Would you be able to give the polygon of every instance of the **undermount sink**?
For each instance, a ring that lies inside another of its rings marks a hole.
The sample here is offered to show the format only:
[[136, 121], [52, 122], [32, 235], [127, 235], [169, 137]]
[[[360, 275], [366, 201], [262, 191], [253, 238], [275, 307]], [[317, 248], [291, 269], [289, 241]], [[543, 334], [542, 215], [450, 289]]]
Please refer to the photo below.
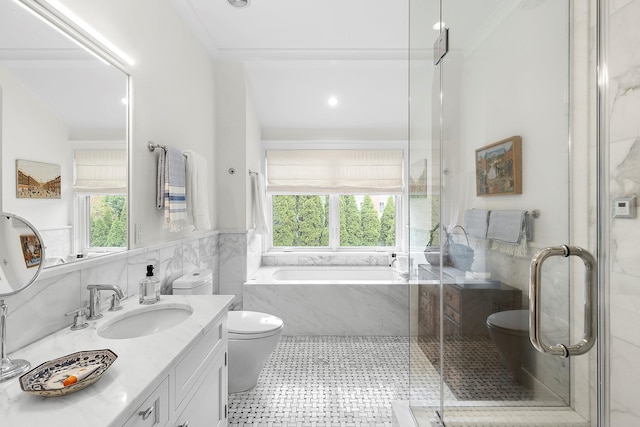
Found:
[[98, 328], [97, 332], [100, 337], [111, 339], [121, 339], [134, 338], [154, 334], [172, 328], [190, 317], [192, 313], [191, 307], [183, 304], [164, 304], [162, 305], [154, 305], [144, 306], [122, 314], [110, 320]]

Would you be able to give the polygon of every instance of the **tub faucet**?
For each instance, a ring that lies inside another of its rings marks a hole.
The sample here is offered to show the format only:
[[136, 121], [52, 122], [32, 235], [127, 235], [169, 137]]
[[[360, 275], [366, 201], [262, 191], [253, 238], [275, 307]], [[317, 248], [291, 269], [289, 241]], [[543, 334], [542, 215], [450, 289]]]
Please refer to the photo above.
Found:
[[389, 263], [389, 267], [393, 266], [394, 263], [398, 261], [397, 254], [394, 252], [388, 255]]
[[89, 314], [87, 318], [91, 320], [102, 318], [102, 315], [99, 311], [100, 301], [99, 290], [108, 290], [114, 292], [114, 296], [112, 300], [112, 304], [110, 310], [117, 310], [119, 306], [119, 301], [125, 297], [123, 290], [118, 285], [112, 284], [91, 284], [86, 287], [90, 291], [89, 306]]

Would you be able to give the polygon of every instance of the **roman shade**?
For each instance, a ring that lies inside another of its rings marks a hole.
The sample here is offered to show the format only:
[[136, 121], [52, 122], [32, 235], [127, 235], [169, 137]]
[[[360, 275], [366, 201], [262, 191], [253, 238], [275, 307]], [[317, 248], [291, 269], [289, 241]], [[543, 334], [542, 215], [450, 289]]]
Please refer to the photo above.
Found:
[[397, 194], [403, 191], [403, 151], [399, 149], [375, 150], [353, 149], [333, 149], [303, 150], [267, 150], [266, 162], [267, 191], [272, 193], [317, 194]]
[[127, 189], [127, 158], [125, 150], [75, 150], [74, 155], [74, 191], [78, 193], [105, 194], [125, 194]]

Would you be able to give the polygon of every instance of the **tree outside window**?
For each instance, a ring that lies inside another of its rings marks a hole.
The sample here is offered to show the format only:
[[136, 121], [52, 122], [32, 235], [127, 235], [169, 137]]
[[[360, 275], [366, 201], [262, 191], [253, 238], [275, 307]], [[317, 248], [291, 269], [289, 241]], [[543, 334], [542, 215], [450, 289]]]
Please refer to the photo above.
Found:
[[[329, 227], [331, 222], [330, 213], [330, 205], [335, 202], [338, 206], [339, 218], [334, 219], [340, 235], [332, 237], [339, 241], [339, 247], [375, 247], [382, 246], [391, 247], [396, 246], [395, 235], [395, 196], [363, 195], [343, 195], [339, 196], [315, 195], [273, 195], [272, 200], [273, 224], [273, 247], [328, 247], [330, 242]], [[382, 205], [384, 209], [380, 212]]]

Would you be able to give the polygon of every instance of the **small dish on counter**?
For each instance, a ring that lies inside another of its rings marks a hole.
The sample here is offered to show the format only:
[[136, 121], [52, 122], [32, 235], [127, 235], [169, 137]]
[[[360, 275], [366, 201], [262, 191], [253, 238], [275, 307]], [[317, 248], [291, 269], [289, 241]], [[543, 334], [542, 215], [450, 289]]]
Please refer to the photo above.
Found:
[[117, 358], [116, 354], [108, 349], [100, 349], [77, 352], [45, 362], [18, 378], [23, 391], [42, 396], [50, 397], [66, 395], [83, 389], [99, 380], [103, 374]]

